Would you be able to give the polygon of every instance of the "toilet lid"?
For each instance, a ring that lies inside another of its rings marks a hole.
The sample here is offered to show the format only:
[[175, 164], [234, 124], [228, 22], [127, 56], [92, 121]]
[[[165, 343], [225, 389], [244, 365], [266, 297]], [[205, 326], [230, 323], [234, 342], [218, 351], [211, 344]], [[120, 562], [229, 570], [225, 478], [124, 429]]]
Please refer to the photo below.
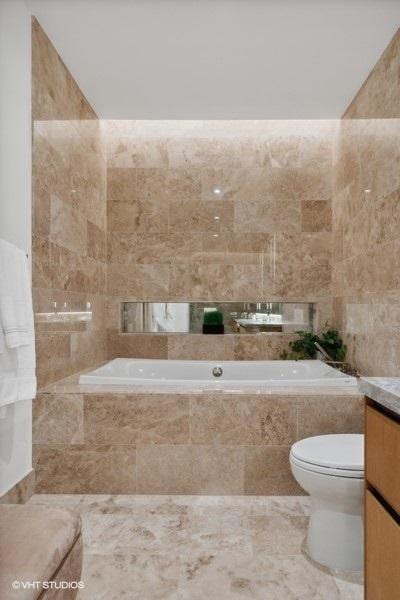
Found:
[[364, 436], [361, 434], [334, 434], [311, 437], [301, 440], [292, 445], [291, 452], [292, 456], [301, 461], [314, 465], [330, 468], [357, 471], [364, 471]]
[[364, 479], [364, 470], [356, 470], [344, 469], [338, 468], [326, 467], [305, 462], [300, 460], [296, 458], [290, 453], [290, 462], [292, 469], [295, 467], [311, 472], [315, 473], [343, 478], [360, 479]]

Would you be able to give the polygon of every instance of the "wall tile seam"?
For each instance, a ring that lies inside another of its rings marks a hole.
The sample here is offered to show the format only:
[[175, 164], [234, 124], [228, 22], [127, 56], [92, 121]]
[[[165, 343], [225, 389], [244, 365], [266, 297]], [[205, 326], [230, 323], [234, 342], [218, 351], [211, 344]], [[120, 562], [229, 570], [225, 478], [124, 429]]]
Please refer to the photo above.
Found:
[[334, 264], [341, 264], [361, 257], [365, 259], [365, 257], [374, 253], [376, 249], [381, 250], [385, 250], [385, 246], [391, 246], [398, 243], [400, 251], [400, 231], [399, 236], [393, 239], [394, 240], [390, 240], [383, 242], [376, 242], [373, 247], [369, 246], [364, 250], [350, 256], [343, 258]]

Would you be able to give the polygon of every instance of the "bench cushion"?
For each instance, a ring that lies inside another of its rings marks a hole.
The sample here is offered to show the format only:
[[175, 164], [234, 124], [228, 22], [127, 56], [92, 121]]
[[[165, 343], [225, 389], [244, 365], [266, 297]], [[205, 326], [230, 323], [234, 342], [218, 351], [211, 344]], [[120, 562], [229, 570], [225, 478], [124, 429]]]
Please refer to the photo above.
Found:
[[18, 594], [13, 594], [11, 586], [13, 581], [50, 581], [81, 534], [81, 520], [79, 515], [71, 510], [32, 505], [1, 505], [0, 510], [0, 598], [34, 599], [38, 597], [42, 591], [34, 589], [19, 590]]

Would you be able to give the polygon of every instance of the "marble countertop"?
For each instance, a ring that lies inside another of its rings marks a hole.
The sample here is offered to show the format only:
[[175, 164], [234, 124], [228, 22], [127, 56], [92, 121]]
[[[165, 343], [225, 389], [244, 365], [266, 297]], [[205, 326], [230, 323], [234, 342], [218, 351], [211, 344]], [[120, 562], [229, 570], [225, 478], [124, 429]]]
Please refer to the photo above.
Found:
[[381, 377], [363, 377], [359, 380], [358, 385], [360, 390], [363, 394], [394, 413], [400, 416], [400, 377], [389, 377], [385, 378]]

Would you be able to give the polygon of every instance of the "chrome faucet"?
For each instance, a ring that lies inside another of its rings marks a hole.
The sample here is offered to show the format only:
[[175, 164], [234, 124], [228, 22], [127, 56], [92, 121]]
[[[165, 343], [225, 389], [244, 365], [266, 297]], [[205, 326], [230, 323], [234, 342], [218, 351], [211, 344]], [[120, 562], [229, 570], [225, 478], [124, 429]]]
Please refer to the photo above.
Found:
[[314, 342], [314, 344], [317, 349], [324, 357], [328, 362], [336, 362], [325, 350], [318, 342]]
[[315, 347], [320, 351], [324, 358], [326, 364], [338, 370], [347, 375], [359, 378], [360, 376], [357, 370], [347, 363], [343, 361], [338, 361], [332, 358], [322, 347], [318, 342], [314, 342]]

